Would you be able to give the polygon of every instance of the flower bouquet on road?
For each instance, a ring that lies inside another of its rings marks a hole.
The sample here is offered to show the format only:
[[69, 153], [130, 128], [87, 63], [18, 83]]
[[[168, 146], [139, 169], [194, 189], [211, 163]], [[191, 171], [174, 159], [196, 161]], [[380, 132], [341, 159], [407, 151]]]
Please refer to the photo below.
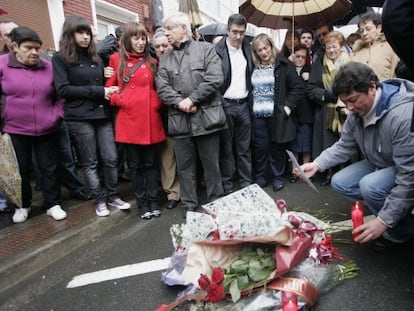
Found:
[[[318, 297], [318, 289], [309, 281], [302, 278], [301, 291], [295, 291], [296, 287], [281, 277], [301, 264], [313, 253], [311, 261], [318, 265], [340, 257], [335, 248], [325, 243], [324, 229], [328, 225], [305, 213], [288, 212], [286, 204], [283, 200], [275, 201], [256, 185], [252, 185], [203, 206], [204, 213], [188, 212], [186, 224], [173, 225], [171, 233], [175, 250], [171, 258], [170, 267], [162, 275], [162, 279], [166, 285], [188, 285], [187, 291], [175, 302], [169, 305], [162, 305], [158, 310], [172, 310], [180, 304], [180, 310], [266, 310], [270, 308], [275, 311], [282, 304], [281, 293], [285, 289], [300, 297], [294, 301], [298, 306], [313, 305]], [[285, 283], [273, 283], [280, 279]], [[295, 275], [290, 278], [301, 279]], [[186, 303], [185, 309], [181, 303]]]

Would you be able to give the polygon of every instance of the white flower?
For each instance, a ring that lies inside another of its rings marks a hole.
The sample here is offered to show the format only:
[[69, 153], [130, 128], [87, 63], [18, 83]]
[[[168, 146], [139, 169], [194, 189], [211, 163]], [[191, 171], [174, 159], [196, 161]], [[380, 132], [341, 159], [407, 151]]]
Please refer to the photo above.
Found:
[[316, 261], [317, 259], [318, 261], [318, 253], [316, 248], [311, 248], [309, 252], [309, 257]]

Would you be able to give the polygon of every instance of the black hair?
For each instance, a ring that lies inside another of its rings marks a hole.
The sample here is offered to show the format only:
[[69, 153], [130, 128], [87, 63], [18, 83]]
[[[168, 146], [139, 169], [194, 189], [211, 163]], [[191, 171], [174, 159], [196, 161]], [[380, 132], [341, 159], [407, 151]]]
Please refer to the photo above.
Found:
[[20, 26], [13, 29], [10, 34], [10, 38], [12, 42], [16, 42], [18, 46], [19, 45], [24, 42], [27, 41], [32, 41], [37, 42], [41, 45], [42, 45], [42, 41], [39, 36], [38, 33], [31, 29], [27, 27], [23, 26]]
[[305, 33], [310, 33], [312, 37], [313, 40], [314, 38], [314, 34], [313, 30], [309, 29], [302, 29], [300, 33], [300, 36]]
[[309, 49], [304, 45], [300, 44], [294, 47], [294, 53], [295, 53], [300, 50], [305, 50], [306, 52], [306, 56], [310, 55], [309, 54]]
[[373, 70], [368, 66], [362, 63], [356, 62], [349, 62], [342, 66], [336, 75], [332, 87], [333, 92], [335, 96], [344, 95], [348, 95], [354, 91], [358, 92], [362, 92], [367, 94], [369, 89], [374, 82], [378, 88], [379, 84], [379, 80], [377, 76]]
[[80, 58], [80, 49], [78, 48], [74, 37], [76, 32], [86, 31], [90, 34], [91, 38], [89, 46], [85, 50], [89, 58], [92, 62], [96, 64], [102, 61], [98, 56], [97, 51], [97, 47], [93, 38], [92, 28], [86, 19], [80, 16], [72, 15], [74, 16], [67, 16], [63, 25], [61, 37], [59, 43], [59, 53], [70, 63], [77, 63]]
[[228, 29], [233, 25], [242, 25], [247, 26], [247, 19], [242, 15], [238, 13], [236, 13], [229, 16], [228, 21]]

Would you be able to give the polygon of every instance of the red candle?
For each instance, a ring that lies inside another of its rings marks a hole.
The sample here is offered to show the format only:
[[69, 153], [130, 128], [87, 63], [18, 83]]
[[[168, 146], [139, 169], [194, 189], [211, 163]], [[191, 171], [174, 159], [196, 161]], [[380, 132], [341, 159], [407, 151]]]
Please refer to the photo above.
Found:
[[[361, 202], [357, 201], [353, 203], [351, 207], [351, 217], [353, 225], [353, 229], [357, 228], [358, 227], [363, 224], [363, 205]], [[352, 235], [352, 240], [355, 241], [355, 238], [361, 233], [357, 233]]]
[[282, 303], [282, 311], [298, 311], [297, 296], [296, 294], [292, 292], [282, 291], [281, 295]]
[[298, 311], [298, 307], [297, 304], [296, 304], [291, 300], [290, 300], [285, 304], [284, 303], [283, 307], [282, 311]]

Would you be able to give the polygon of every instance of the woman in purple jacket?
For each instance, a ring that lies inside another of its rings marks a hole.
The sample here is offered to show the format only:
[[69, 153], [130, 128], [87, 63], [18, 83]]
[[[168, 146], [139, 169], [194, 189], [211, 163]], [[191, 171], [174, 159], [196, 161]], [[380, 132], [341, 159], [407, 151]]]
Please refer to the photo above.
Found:
[[57, 181], [57, 142], [58, 138], [57, 129], [63, 117], [63, 101], [57, 99], [53, 84], [53, 72], [51, 63], [46, 60], [40, 59], [39, 53], [42, 42], [38, 34], [34, 31], [26, 27], [17, 27], [10, 33], [13, 49], [9, 54], [0, 56], [0, 88], [3, 101], [3, 126], [2, 131], [10, 135], [16, 154], [22, 181], [22, 206], [17, 207], [13, 216], [13, 221], [19, 224], [27, 219], [31, 204], [32, 196], [30, 181], [30, 171], [32, 155], [32, 150], [36, 155], [40, 170], [44, 180], [41, 185], [44, 202], [47, 214], [56, 220], [66, 219], [66, 213], [61, 207], [60, 187]]

